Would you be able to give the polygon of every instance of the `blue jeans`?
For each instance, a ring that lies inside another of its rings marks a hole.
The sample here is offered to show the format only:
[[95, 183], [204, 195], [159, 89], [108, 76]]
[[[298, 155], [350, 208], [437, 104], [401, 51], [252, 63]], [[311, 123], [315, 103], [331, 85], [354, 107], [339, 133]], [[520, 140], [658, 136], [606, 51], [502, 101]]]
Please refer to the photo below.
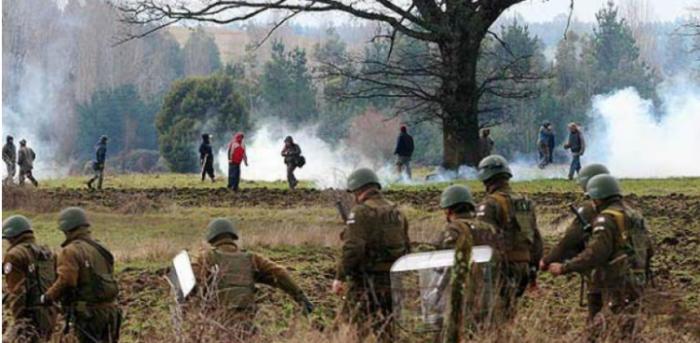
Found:
[[241, 173], [240, 164], [229, 164], [228, 186], [228, 188], [235, 190], [233, 191], [237, 191], [239, 190], [239, 186]]
[[571, 163], [568, 177], [570, 178], [568, 179], [573, 179], [575, 173], [578, 174], [581, 168], [580, 157], [580, 155], [574, 155], [573, 154]]

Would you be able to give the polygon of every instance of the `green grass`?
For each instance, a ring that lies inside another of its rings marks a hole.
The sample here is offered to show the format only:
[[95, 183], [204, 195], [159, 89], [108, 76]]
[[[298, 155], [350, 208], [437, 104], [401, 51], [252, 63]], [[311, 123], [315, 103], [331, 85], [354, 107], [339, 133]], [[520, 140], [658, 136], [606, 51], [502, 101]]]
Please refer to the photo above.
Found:
[[[110, 175], [105, 178], [105, 188], [132, 188], [136, 189], [157, 188], [196, 188], [213, 189], [227, 186], [223, 178], [216, 183], [201, 182], [198, 175], [190, 174], [130, 174], [126, 175]], [[666, 179], [625, 179], [621, 180], [625, 194], [650, 195], [667, 195], [675, 193], [689, 195], [700, 195], [700, 178], [670, 178]], [[515, 190], [528, 193], [543, 192], [581, 192], [580, 188], [576, 182], [560, 179], [548, 179], [544, 180], [520, 181], [511, 183]], [[464, 184], [474, 191], [483, 190], [483, 184], [476, 180], [459, 180], [452, 182], [431, 183], [427, 182], [410, 184], [393, 183], [385, 188], [393, 190], [410, 190], [443, 189], [451, 184]], [[40, 188], [86, 188], [86, 177], [68, 177], [58, 179], [46, 180], [41, 183]], [[286, 181], [268, 182], [243, 180], [241, 188], [250, 188], [288, 189]], [[303, 180], [298, 187], [303, 188], [314, 188], [313, 182]]]

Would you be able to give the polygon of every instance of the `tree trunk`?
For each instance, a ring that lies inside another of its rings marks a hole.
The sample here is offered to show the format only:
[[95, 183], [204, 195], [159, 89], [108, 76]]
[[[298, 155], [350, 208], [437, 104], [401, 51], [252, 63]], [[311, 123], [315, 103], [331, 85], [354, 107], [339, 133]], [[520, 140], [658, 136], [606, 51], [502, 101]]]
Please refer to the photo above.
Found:
[[455, 44], [442, 46], [443, 67], [449, 71], [448, 76], [442, 80], [442, 93], [444, 101], [442, 110], [444, 114], [443, 125], [443, 168], [455, 170], [462, 166], [477, 166], [480, 159], [479, 152], [479, 126], [477, 80], [476, 68], [482, 36], [480, 37], [463, 37]]

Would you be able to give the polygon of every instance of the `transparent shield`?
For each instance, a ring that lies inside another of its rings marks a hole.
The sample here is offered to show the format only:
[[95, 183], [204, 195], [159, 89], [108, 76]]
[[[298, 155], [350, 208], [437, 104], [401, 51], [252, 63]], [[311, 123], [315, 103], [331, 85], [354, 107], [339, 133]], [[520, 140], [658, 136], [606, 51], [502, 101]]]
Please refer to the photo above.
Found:
[[[450, 288], [451, 276], [451, 270], [454, 263], [455, 250], [443, 250], [439, 251], [409, 254], [396, 261], [391, 270], [392, 292], [395, 318], [398, 324], [406, 330], [413, 332], [433, 332], [441, 330], [446, 311]], [[494, 258], [492, 248], [487, 246], [477, 246], [472, 249], [472, 270], [480, 275], [487, 277], [476, 285], [479, 289], [479, 305], [471, 304], [479, 308], [483, 306], [488, 308], [490, 304], [482, 303], [493, 297], [493, 291], [489, 284], [493, 278], [493, 271], [491, 267]], [[476, 298], [471, 296], [472, 301]]]

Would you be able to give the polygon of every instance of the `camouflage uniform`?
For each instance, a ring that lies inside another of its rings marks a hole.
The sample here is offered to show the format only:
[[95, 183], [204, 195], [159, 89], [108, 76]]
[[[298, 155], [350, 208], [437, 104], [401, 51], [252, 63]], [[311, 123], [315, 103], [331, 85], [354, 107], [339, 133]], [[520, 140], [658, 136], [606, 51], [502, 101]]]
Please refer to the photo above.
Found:
[[92, 238], [88, 227], [82, 227], [66, 232], [66, 240], [63, 244], [57, 259], [57, 280], [49, 289], [45, 295], [48, 302], [60, 301], [64, 310], [71, 312], [75, 333], [80, 343], [113, 343], [118, 342], [122, 318], [122, 314], [117, 301], [118, 287], [114, 277], [114, 261], [113, 257], [106, 247]]
[[[457, 214], [457, 219], [449, 223], [441, 234], [439, 239], [435, 244], [438, 250], [449, 249], [455, 249], [455, 262], [452, 269], [450, 294], [443, 338], [446, 343], [460, 342], [464, 331], [475, 330], [478, 324], [483, 323], [495, 308], [484, 308], [478, 301], [484, 292], [488, 292], [484, 284], [479, 284], [484, 280], [481, 276], [484, 271], [477, 269], [471, 270], [471, 254], [473, 246], [480, 246], [484, 245], [492, 247], [496, 253], [502, 248], [499, 236], [495, 227], [487, 223], [475, 220], [473, 214]], [[488, 307], [496, 304], [487, 304]]]
[[6, 284], [3, 288], [3, 302], [14, 318], [15, 324], [10, 332], [17, 342], [40, 342], [49, 340], [53, 331], [56, 321], [57, 309], [52, 306], [41, 306], [39, 303], [41, 292], [38, 282], [42, 282], [40, 278], [34, 275], [29, 275], [36, 269], [37, 254], [51, 254], [47, 247], [37, 245], [34, 233], [28, 232], [9, 240], [10, 245], [3, 257], [3, 272]]
[[[585, 274], [590, 273], [593, 285], [599, 289], [601, 294], [601, 308], [606, 307], [614, 314], [623, 315], [621, 325], [626, 334], [634, 330], [634, 314], [638, 309], [637, 301], [641, 294], [645, 282], [638, 277], [643, 272], [635, 269], [636, 264], [630, 260], [625, 238], [627, 234], [616, 217], [615, 213], [621, 213], [628, 220], [641, 220], [641, 215], [623, 202], [619, 196], [604, 200], [597, 208], [599, 212], [591, 223], [593, 226], [592, 235], [585, 249], [573, 258], [563, 264], [562, 274], [577, 273]], [[650, 250], [646, 252], [647, 259], [654, 253], [648, 245]]]
[[[553, 263], [561, 263], [576, 256], [585, 250], [589, 234], [584, 232], [584, 226], [576, 217], [567, 228], [561, 240], [555, 245], [550, 253], [542, 259], [546, 265]], [[603, 306], [603, 300], [600, 286], [590, 278], [590, 273], [581, 275], [586, 279], [588, 288], [587, 298], [588, 316], [589, 321], [592, 321], [596, 314], [599, 313]], [[598, 214], [598, 212], [592, 202], [586, 201], [578, 210], [584, 220], [588, 223], [593, 223]]]
[[[504, 298], [507, 314], [512, 315], [513, 301], [523, 295], [528, 285], [536, 282], [536, 276], [537, 264], [543, 255], [543, 244], [540, 232], [537, 227], [534, 206], [525, 197], [514, 192], [506, 182], [502, 182], [493, 186], [477, 209], [477, 218], [494, 226], [498, 229], [503, 238], [504, 248], [503, 281], [502, 294]], [[523, 213], [527, 218], [521, 219], [528, 222], [519, 225], [518, 215], [514, 207], [515, 203], [522, 204], [529, 204], [530, 208]], [[523, 234], [521, 227], [526, 223], [532, 232]]]
[[19, 184], [20, 186], [24, 185], [25, 178], [29, 179], [35, 187], [38, 186], [38, 181], [34, 178], [32, 173], [34, 160], [35, 160], [36, 156], [35, 152], [30, 148], [26, 146], [26, 142], [23, 145], [21, 141], [21, 146], [18, 153], [18, 158], [17, 162], [19, 166], [20, 170], [19, 177]]
[[10, 180], [15, 176], [16, 172], [16, 162], [17, 154], [16, 147], [12, 141], [8, 140], [6, 144], [3, 146], [2, 153], [3, 162], [6, 164], [7, 174], [8, 172], [7, 179]]
[[341, 316], [353, 324], [357, 325], [362, 338], [367, 337], [369, 328], [381, 339], [389, 339], [392, 331], [390, 317], [393, 311], [390, 275], [390, 268], [396, 260], [410, 251], [410, 243], [408, 235], [408, 222], [396, 205], [384, 198], [377, 189], [368, 191], [357, 205], [351, 211], [348, 217], [346, 228], [341, 236], [343, 243], [341, 260], [337, 269], [336, 280], [349, 281]]
[[[193, 270], [200, 285], [206, 285], [206, 288], [201, 290], [204, 299], [211, 299], [215, 297], [218, 304], [213, 305], [218, 309], [224, 309], [232, 315], [239, 313], [243, 313], [247, 316], [255, 313], [256, 308], [255, 299], [255, 283], [261, 283], [281, 289], [290, 295], [295, 301], [300, 302], [307, 300], [306, 295], [294, 281], [285, 268], [260, 255], [243, 251], [239, 249], [234, 239], [229, 237], [221, 237], [213, 242], [211, 248], [198, 255], [193, 265]], [[235, 281], [228, 282], [228, 278], [235, 279]]]

